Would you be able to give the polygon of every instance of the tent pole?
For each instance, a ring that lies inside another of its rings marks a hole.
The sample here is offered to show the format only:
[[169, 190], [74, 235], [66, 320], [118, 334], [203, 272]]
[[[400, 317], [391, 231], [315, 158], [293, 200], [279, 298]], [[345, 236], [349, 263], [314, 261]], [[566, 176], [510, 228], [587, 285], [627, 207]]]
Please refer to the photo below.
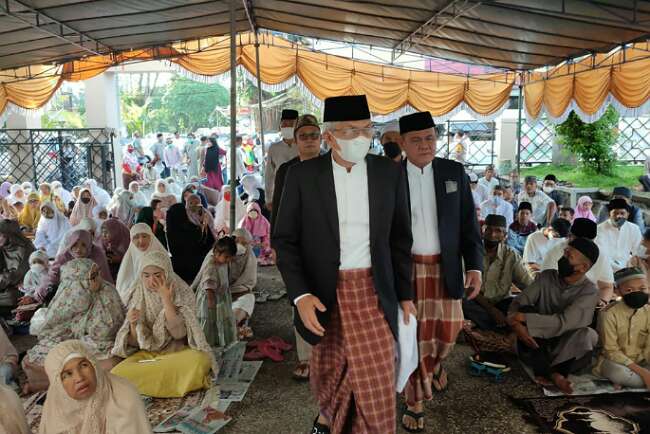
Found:
[[522, 119], [522, 109], [523, 105], [522, 96], [522, 85], [519, 83], [518, 108], [517, 136], [517, 174], [519, 175], [520, 171], [521, 159], [521, 141]]
[[259, 48], [258, 33], [256, 30], [255, 35], [255, 44], [256, 66], [257, 83], [258, 93], [259, 124], [260, 128], [260, 134], [262, 150], [262, 174], [265, 175], [265, 162], [266, 154], [264, 136], [263, 108], [263, 100], [261, 84], [260, 65]]
[[230, 204], [230, 235], [235, 229], [236, 221], [236, 201], [238, 197], [236, 190], [236, 140], [237, 129], [236, 120], [236, 108], [237, 110], [236, 98], [237, 94], [236, 89], [236, 75], [237, 71], [236, 58], [236, 4], [236, 0], [230, 0], [230, 87], [230, 193], [231, 197]]

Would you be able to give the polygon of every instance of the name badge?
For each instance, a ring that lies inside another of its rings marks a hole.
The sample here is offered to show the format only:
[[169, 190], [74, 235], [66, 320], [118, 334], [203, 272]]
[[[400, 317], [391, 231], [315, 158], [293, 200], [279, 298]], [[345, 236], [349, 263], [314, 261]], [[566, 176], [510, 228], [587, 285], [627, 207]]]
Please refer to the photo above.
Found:
[[457, 186], [457, 182], [456, 181], [448, 180], [449, 181], [445, 181], [445, 185], [446, 193], [448, 194], [456, 192], [458, 188]]

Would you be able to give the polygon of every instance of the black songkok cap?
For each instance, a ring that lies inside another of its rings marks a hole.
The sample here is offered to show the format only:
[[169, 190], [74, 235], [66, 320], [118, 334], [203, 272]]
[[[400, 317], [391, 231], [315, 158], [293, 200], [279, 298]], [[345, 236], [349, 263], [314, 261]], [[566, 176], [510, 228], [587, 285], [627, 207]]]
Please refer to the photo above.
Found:
[[384, 151], [386, 156], [392, 159], [396, 157], [401, 154], [401, 150], [398, 144], [394, 142], [388, 142], [383, 145]]
[[400, 134], [405, 134], [409, 132], [415, 131], [419, 131], [424, 130], [430, 128], [435, 128], [435, 123], [429, 111], [424, 112], [418, 112], [411, 114], [403, 116], [399, 119]]
[[591, 261], [592, 265], [595, 264], [598, 259], [599, 255], [599, 249], [597, 245], [592, 241], [585, 238], [577, 238], [569, 243], [569, 246], [574, 248], [582, 253], [586, 257]]
[[522, 202], [520, 202], [518, 207], [518, 211], [524, 210], [528, 210], [532, 212], [532, 205], [530, 202], [524, 201]]
[[506, 218], [504, 216], [500, 215], [493, 214], [489, 214], [485, 219], [485, 224], [486, 226], [490, 226], [501, 227], [506, 228], [507, 226]]
[[617, 199], [611, 199], [607, 206], [609, 212], [610, 211], [617, 209], [624, 209], [628, 211], [629, 213], [630, 209], [629, 205], [625, 199], [619, 199], [621, 198]]
[[558, 233], [561, 238], [566, 238], [569, 233], [571, 225], [571, 223], [567, 220], [561, 218], [557, 218], [552, 221], [551, 225], [552, 229]]
[[586, 238], [592, 240], [596, 238], [597, 234], [597, 224], [591, 220], [586, 218], [576, 218], [573, 222], [571, 228], [571, 232], [574, 236], [579, 237]]
[[290, 109], [283, 109], [281, 115], [281, 120], [293, 120], [297, 119], [299, 115], [298, 111]]
[[550, 180], [556, 183], [558, 182], [557, 177], [553, 174], [549, 174], [545, 176], [544, 181]]
[[622, 196], [628, 199], [632, 199], [632, 191], [627, 187], [621, 186], [613, 188], [613, 192], [612, 195], [617, 196]]
[[371, 118], [366, 96], [364, 95], [355, 95], [351, 96], [344, 96], [332, 97], [325, 99], [324, 103], [323, 122], [331, 122], [350, 121], [365, 120]]

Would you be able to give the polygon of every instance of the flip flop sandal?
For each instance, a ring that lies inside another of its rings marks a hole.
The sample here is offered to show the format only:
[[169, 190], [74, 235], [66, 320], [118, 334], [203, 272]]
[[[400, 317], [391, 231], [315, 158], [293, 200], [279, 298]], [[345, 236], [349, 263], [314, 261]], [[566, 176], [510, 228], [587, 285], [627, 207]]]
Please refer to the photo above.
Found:
[[293, 347], [293, 346], [285, 341], [281, 338], [277, 336], [273, 336], [265, 340], [268, 342], [276, 348], [284, 352], [286, 351], [290, 351]]
[[262, 352], [257, 349], [252, 349], [244, 354], [243, 359], [243, 360], [248, 361], [257, 361], [264, 360], [266, 357]]
[[[424, 420], [424, 412], [414, 412], [409, 410], [405, 410], [403, 415], [410, 417], [416, 421], [419, 425], [420, 420]], [[424, 432], [424, 428], [414, 428], [416, 429], [409, 428], [405, 425], [403, 421], [402, 420], [401, 424], [404, 430], [411, 433], [417, 433]]]
[[312, 430], [309, 434], [330, 434], [331, 432], [329, 427], [325, 425], [318, 423], [318, 417], [317, 417], [314, 422]]
[[[309, 380], [309, 363], [301, 362], [303, 363], [299, 363], [293, 373], [293, 379], [300, 382], [305, 382]], [[307, 372], [307, 375], [302, 375], [295, 373], [299, 370], [303, 372]]]
[[[448, 374], [446, 370], [441, 366], [437, 374], [435, 373], [432, 374], [432, 385], [434, 389], [438, 392], [443, 392], [447, 390], [448, 388]], [[443, 388], [440, 383], [440, 379], [443, 373], [447, 374], [447, 383]], [[440, 387], [441, 388], [437, 388], [433, 382], [435, 380]]]
[[266, 342], [258, 346], [257, 350], [263, 354], [266, 357], [275, 362], [281, 362], [285, 360], [284, 358], [272, 344]]

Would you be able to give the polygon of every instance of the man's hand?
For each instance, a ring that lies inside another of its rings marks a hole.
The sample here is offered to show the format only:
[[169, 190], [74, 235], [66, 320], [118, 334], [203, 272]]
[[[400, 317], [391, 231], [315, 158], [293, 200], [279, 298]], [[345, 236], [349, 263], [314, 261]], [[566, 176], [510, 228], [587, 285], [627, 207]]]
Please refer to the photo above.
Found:
[[325, 312], [326, 308], [317, 297], [310, 294], [305, 296], [304, 296], [298, 300], [296, 306], [300, 317], [303, 323], [308, 330], [318, 336], [324, 336], [325, 330], [319, 322], [316, 315], [316, 309], [321, 312]]
[[525, 345], [533, 349], [538, 349], [539, 346], [533, 337], [529, 334], [527, 329], [525, 325], [520, 322], [516, 322], [513, 329], [517, 335], [518, 339], [522, 341]]
[[465, 279], [465, 287], [468, 300], [472, 300], [479, 294], [481, 287], [482, 283], [481, 274], [479, 271], [467, 271]]
[[404, 314], [404, 321], [405, 325], [408, 325], [410, 320], [410, 316], [412, 313], [416, 319], [417, 317], [417, 310], [412, 300], [405, 300], [400, 302], [401, 307]]

